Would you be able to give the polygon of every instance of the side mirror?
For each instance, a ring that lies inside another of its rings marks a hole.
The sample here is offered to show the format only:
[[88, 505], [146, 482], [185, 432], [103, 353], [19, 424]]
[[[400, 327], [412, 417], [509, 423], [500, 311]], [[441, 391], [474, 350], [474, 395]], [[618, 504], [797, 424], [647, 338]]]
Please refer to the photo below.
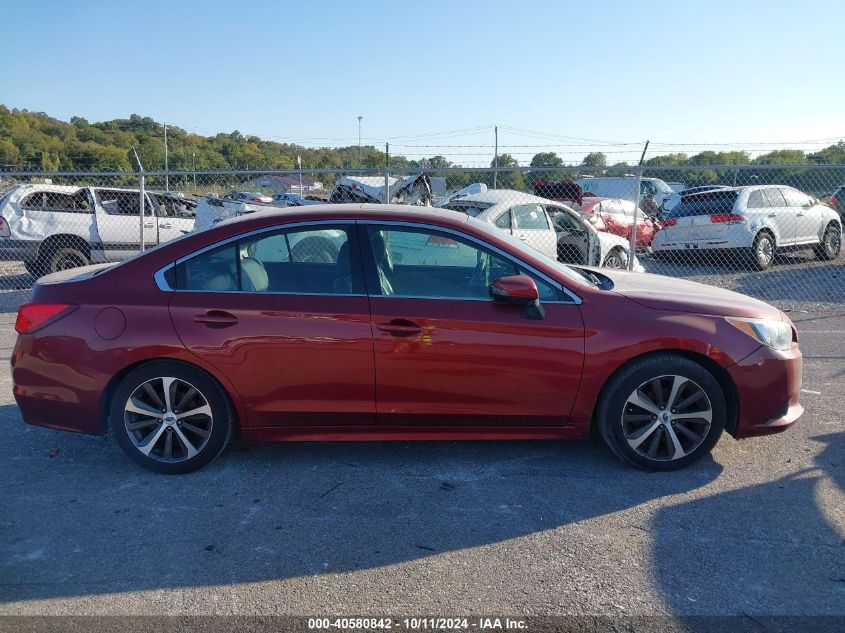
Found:
[[499, 278], [492, 283], [489, 290], [494, 301], [514, 305], [524, 306], [524, 317], [531, 319], [544, 319], [545, 313], [539, 299], [539, 292], [533, 279], [526, 275], [516, 275]]

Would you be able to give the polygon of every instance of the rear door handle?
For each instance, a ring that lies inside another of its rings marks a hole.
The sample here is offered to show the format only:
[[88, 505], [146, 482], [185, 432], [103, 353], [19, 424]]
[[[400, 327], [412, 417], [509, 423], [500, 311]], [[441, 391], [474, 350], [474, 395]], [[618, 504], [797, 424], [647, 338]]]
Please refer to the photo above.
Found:
[[234, 315], [228, 312], [220, 310], [210, 310], [203, 314], [194, 315], [194, 322], [204, 324], [210, 327], [217, 327], [215, 328], [227, 327], [238, 323], [238, 318]]
[[167, 224], [159, 224], [159, 228], [168, 229], [172, 228], [170, 223], [165, 223]]
[[146, 228], [153, 228], [154, 226], [154, 224], [152, 223], [146, 223], [146, 222], [142, 225]]
[[386, 323], [377, 324], [377, 330], [388, 333], [394, 336], [412, 336], [418, 334], [422, 331], [422, 327], [415, 323], [404, 319], [396, 319]]

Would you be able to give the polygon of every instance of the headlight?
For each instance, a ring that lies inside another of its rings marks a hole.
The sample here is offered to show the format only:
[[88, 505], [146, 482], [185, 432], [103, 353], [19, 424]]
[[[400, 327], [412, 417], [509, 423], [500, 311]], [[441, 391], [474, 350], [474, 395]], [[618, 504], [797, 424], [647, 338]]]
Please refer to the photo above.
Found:
[[758, 319], [734, 317], [725, 317], [728, 322], [763, 344], [777, 350], [785, 351], [791, 349], [792, 339], [792, 329], [790, 325], [783, 321], [768, 319]]

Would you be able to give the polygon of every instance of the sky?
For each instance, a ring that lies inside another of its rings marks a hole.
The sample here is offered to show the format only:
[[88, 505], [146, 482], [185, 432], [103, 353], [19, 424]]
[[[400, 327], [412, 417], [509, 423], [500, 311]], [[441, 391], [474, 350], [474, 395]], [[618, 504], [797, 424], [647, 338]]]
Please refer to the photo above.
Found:
[[610, 162], [637, 159], [644, 140], [651, 140], [650, 155], [679, 151], [738, 149], [758, 153], [783, 146], [815, 150], [845, 137], [844, 0], [801, 2], [744, 0], [697, 2], [592, 0], [588, 2], [481, 1], [255, 2], [208, 1], [35, 1], [3, 3], [4, 36], [0, 40], [0, 103], [58, 117], [82, 116], [92, 122], [140, 114], [205, 135], [231, 131], [310, 146], [343, 146], [357, 144], [359, 115], [364, 144], [391, 145], [391, 153], [414, 158], [442, 154], [466, 165], [489, 164], [497, 124], [499, 148], [526, 164], [537, 151], [552, 151], [573, 162], [591, 150], [605, 151]]

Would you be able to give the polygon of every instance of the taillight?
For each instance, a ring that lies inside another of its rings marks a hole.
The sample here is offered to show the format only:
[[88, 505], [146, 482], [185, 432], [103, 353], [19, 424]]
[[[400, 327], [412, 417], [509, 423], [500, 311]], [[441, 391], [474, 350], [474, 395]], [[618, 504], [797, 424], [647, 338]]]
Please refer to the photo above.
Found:
[[717, 214], [709, 216], [711, 223], [740, 223], [745, 222], [744, 216], [736, 214]]
[[677, 224], [677, 219], [667, 219], [663, 221], [662, 222], [662, 228], [666, 228]]
[[[831, 197], [831, 204], [834, 206], [838, 205], [838, 201], [836, 196], [835, 195]], [[8, 227], [6, 230], [8, 231]]]
[[52, 322], [73, 311], [77, 306], [70, 304], [51, 304], [25, 303], [19, 307], [15, 326], [15, 330], [20, 334], [25, 334], [30, 333]]
[[9, 225], [5, 219], [0, 215], [0, 237], [10, 237], [10, 229]]

